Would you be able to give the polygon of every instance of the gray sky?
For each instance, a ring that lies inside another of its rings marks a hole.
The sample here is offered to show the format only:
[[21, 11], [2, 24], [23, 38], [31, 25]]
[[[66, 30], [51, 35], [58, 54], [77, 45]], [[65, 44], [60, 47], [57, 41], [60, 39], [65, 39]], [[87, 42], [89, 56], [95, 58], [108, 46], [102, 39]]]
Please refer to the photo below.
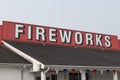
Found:
[[108, 34], [116, 35], [120, 37], [120, 0], [0, 0], [0, 22], [2, 22], [4, 20], [19, 22], [21, 22], [33, 24], [44, 25], [48, 26], [64, 28], [77, 30], [84, 31], [101, 33]]

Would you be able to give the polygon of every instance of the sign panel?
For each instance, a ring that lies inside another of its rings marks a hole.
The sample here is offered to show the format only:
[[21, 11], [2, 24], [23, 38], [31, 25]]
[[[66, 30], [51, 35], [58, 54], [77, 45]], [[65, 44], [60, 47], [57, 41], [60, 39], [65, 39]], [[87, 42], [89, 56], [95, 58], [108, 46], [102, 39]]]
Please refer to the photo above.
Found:
[[2, 45], [2, 26], [0, 26], [0, 45]]
[[20, 23], [14, 22], [10, 22], [4, 21], [3, 24], [4, 29], [3, 30], [3, 39], [6, 40], [12, 40], [19, 41], [32, 42], [44, 44], [52, 44], [56, 45], [71, 46], [82, 47], [95, 48], [99, 48], [114, 49], [118, 49], [118, 41], [117, 36], [110, 35], [104, 34], [95, 33], [79, 31], [75, 30], [64, 29], [51, 27], [45, 26], [36, 25], [30, 24]]

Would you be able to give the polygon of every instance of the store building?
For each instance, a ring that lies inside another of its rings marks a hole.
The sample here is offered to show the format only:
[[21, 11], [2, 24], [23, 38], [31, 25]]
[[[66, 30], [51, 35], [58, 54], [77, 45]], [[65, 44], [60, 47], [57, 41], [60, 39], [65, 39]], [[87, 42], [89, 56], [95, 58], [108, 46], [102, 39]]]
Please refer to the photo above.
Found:
[[87, 32], [81, 31], [64, 29], [45, 26], [41, 26], [37, 25], [29, 24], [15, 22], [3, 21], [3, 25], [0, 26], [0, 79], [3, 80], [120, 80], [120, 42], [117, 37], [117, 36], [105, 34]]

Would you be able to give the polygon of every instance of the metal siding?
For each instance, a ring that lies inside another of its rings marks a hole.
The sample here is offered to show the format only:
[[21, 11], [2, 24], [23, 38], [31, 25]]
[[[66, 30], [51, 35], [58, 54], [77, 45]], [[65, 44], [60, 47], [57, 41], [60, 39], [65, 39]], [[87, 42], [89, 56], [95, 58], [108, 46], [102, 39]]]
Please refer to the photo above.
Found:
[[[21, 72], [22, 68], [19, 68], [15, 67], [17, 68], [13, 67], [14, 68], [6, 67], [0, 67], [0, 80], [21, 80]], [[26, 80], [34, 80], [34, 75], [30, 73], [30, 71], [31, 70], [27, 69], [23, 72], [23, 79]]]

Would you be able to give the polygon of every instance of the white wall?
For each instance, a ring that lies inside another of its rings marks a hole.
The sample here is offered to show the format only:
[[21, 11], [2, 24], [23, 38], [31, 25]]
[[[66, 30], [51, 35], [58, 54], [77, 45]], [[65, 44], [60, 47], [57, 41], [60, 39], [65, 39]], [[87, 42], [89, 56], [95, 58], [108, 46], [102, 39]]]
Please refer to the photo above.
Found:
[[[109, 73], [105, 71], [104, 71], [102, 75], [100, 71], [95, 72], [97, 73], [90, 72], [89, 75], [89, 80], [113, 80], [113, 74], [111, 70]], [[69, 73], [67, 74], [63, 74], [65, 73], [60, 71], [58, 74], [58, 80], [69, 80]], [[54, 72], [49, 72], [51, 73], [48, 73], [45, 75], [51, 77], [52, 74], [57, 74]], [[40, 76], [40, 72], [36, 72], [38, 73], [35, 73], [35, 76]], [[118, 80], [120, 80], [120, 72], [118, 72]]]
[[35, 80], [35, 78], [34, 73], [30, 72], [30, 68], [28, 68], [24, 70], [23, 73], [23, 80]]
[[[0, 80], [21, 80], [21, 72], [22, 68], [12, 67], [0, 67]], [[23, 72], [23, 80], [34, 80], [34, 74], [32, 73], [30, 73], [30, 69], [25, 69]]]
[[[21, 75], [22, 77], [21, 73], [22, 75], [21, 71], [23, 70], [23, 68], [17, 67], [13, 67], [7, 66], [9, 67], [0, 66], [0, 80], [22, 80]], [[98, 72], [95, 73], [97, 74], [95, 74], [91, 72], [89, 76], [91, 78], [88, 80], [113, 80], [113, 75], [112, 71], [108, 73], [105, 71], [104, 71], [102, 75], [99, 70]], [[25, 68], [25, 70], [23, 72], [23, 80], [35, 80], [35, 76], [40, 76], [40, 72], [34, 73], [30, 72], [30, 68]], [[69, 72], [68, 74], [64, 74], [64, 72], [59, 71], [58, 76], [58, 80], [69, 80]], [[55, 70], [53, 73], [52, 71], [49, 75], [49, 73], [46, 73], [46, 77], [47, 76], [51, 77], [51, 74], [55, 74], [56, 74]], [[120, 80], [120, 72], [118, 72], [118, 80]]]

